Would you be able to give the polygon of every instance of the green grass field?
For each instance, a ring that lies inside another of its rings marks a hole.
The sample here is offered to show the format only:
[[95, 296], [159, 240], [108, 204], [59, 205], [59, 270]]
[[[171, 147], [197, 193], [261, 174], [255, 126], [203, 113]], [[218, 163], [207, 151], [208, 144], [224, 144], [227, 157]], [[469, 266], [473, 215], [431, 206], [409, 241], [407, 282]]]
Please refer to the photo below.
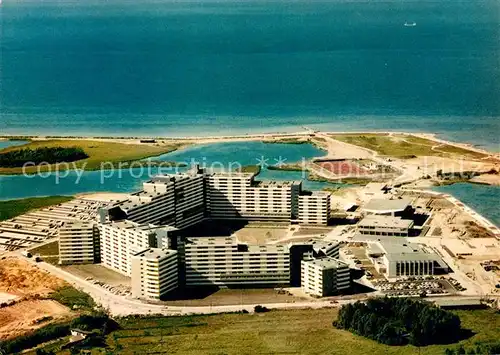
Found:
[[75, 310], [84, 311], [92, 311], [96, 304], [92, 298], [87, 294], [71, 286], [65, 286], [60, 288], [56, 291], [50, 294], [50, 298], [55, 300], [71, 309]]
[[[141, 144], [128, 144], [112, 142], [107, 142], [87, 140], [48, 140], [44, 141], [33, 141], [21, 146], [10, 147], [0, 151], [1, 152], [6, 152], [24, 148], [29, 148], [33, 149], [41, 147], [80, 147], [90, 157], [74, 162], [76, 167], [86, 170], [100, 170], [104, 161], [114, 164], [117, 169], [117, 163], [124, 162], [130, 162], [139, 160], [154, 156], [157, 156], [177, 149], [178, 145], [174, 144], [161, 146], [156, 146]], [[0, 174], [18, 174], [22, 173], [22, 168], [0, 168]], [[54, 170], [56, 164], [44, 167], [40, 167], [40, 171]], [[30, 173], [37, 172], [37, 167], [27, 167], [25, 172]], [[59, 164], [60, 170], [64, 170], [67, 166], [66, 162]], [[70, 169], [75, 166], [70, 162]], [[107, 164], [103, 168], [111, 168]]]
[[12, 218], [19, 215], [29, 212], [30, 210], [37, 209], [69, 201], [73, 199], [73, 197], [67, 196], [51, 196], [47, 197], [38, 197], [4, 201], [0, 201], [0, 221]]
[[485, 155], [462, 148], [450, 145], [440, 145], [436, 142], [428, 139], [413, 136], [399, 135], [394, 135], [390, 136], [386, 134], [338, 134], [330, 136], [337, 140], [366, 148], [373, 150], [381, 155], [386, 156], [400, 157], [423, 156], [461, 157], [469, 159], [479, 159], [485, 157]]
[[[443, 355], [446, 347], [455, 348], [461, 344], [467, 347], [479, 342], [492, 342], [498, 340], [500, 333], [500, 315], [490, 310], [456, 311], [462, 321], [463, 328], [471, 330], [473, 335], [457, 344], [443, 345], [435, 345], [419, 348], [412, 346], [393, 347], [380, 344], [370, 340], [333, 327], [332, 322], [336, 317], [337, 309], [273, 311], [259, 314], [225, 314], [205, 316], [161, 317], [149, 317], [141, 319], [125, 319], [119, 320], [122, 329], [112, 332], [107, 338], [108, 349], [93, 349], [92, 354], [242, 354], [291, 354], [372, 355], [376, 354], [399, 355]], [[59, 354], [69, 354], [68, 350]]]

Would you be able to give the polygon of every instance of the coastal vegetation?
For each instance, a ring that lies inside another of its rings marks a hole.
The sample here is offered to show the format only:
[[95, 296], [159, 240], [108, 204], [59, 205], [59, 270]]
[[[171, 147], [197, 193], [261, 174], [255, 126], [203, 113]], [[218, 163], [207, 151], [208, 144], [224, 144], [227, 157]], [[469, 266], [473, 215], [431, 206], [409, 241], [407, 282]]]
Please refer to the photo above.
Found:
[[259, 174], [261, 169], [259, 165], [245, 165], [247, 166], [243, 166], [240, 168], [236, 168], [235, 171], [242, 173], [252, 173]]
[[275, 166], [270, 166], [266, 168], [269, 170], [273, 170], [292, 171], [301, 171], [308, 170], [307, 167], [302, 164], [281, 164], [283, 165]]
[[335, 134], [330, 136], [337, 140], [372, 150], [383, 156], [390, 156], [405, 159], [413, 158], [419, 156], [463, 157], [471, 159], [480, 159], [485, 157], [485, 154], [448, 144], [442, 144], [432, 140], [410, 135], [392, 134], [362, 133], [364, 134]]
[[264, 143], [273, 144], [309, 144], [312, 142], [308, 139], [292, 137], [290, 138], [285, 138], [269, 139], [263, 140]]
[[66, 306], [71, 309], [82, 311], [87, 311], [91, 312], [95, 307], [96, 305], [93, 299], [87, 294], [71, 286], [63, 286], [58, 289], [49, 295], [50, 298]]
[[461, 322], [458, 316], [429, 303], [407, 298], [387, 298], [374, 298], [367, 301], [344, 305], [340, 310], [337, 320], [333, 322], [334, 326], [340, 329], [344, 329], [387, 345], [402, 345], [409, 344], [417, 346], [424, 346], [434, 344], [446, 344], [453, 343], [459, 340], [461, 333]]
[[[338, 354], [365, 355], [379, 354], [394, 355], [444, 355], [447, 348], [463, 347], [468, 349], [498, 341], [498, 333], [500, 325], [500, 315], [493, 310], [453, 311], [453, 315], [458, 316], [464, 329], [470, 330], [471, 336], [456, 344], [440, 345], [432, 345], [417, 347], [413, 345], [389, 346], [332, 326], [332, 320], [337, 319], [338, 309], [332, 308], [319, 309], [274, 310], [257, 314], [239, 313], [208, 315], [192, 315], [169, 317], [151, 315], [147, 316], [133, 316], [115, 319], [120, 328], [108, 334], [105, 338], [107, 349], [100, 352], [93, 348], [91, 353], [120, 353], [124, 352], [132, 354], [154, 353], [213, 354], [215, 349], [222, 354], [266, 353], [271, 354], [277, 353], [286, 354], [296, 353], [305, 354]], [[44, 350], [53, 350], [59, 354], [69, 354], [68, 350], [62, 352], [48, 344]]]
[[2, 153], [0, 151], [0, 167], [21, 167], [27, 163], [33, 163], [34, 165], [38, 165], [44, 163], [52, 164], [66, 162], [72, 162], [88, 158], [89, 157], [84, 151], [84, 150], [78, 147], [40, 147], [35, 149], [27, 148], [12, 150]]
[[[163, 154], [176, 150], [180, 146], [174, 143], [163, 145], [129, 144], [103, 141], [62, 139], [60, 140], [41, 140], [33, 141], [21, 146], [15, 146], [6, 148], [0, 151], [0, 154], [9, 153], [21, 150], [36, 150], [42, 148], [74, 148], [83, 150], [88, 157], [69, 162], [61, 162], [49, 165], [26, 167], [25, 173], [34, 173], [38, 171], [48, 171], [72, 169], [95, 170], [127, 167], [124, 163], [128, 163]], [[0, 167], [0, 174], [19, 174], [23, 172], [22, 167]]]
[[0, 201], [0, 221], [9, 219], [22, 214], [26, 213], [31, 210], [36, 209], [42, 208], [58, 204], [69, 201], [74, 198], [70, 196], [49, 196], [47, 197], [37, 197], [4, 201]]

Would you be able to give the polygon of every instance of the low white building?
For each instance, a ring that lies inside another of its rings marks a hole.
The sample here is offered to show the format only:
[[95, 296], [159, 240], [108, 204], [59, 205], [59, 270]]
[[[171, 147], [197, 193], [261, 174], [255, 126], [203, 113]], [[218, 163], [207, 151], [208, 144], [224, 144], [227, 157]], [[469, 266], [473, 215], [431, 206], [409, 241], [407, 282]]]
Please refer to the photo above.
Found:
[[304, 292], [313, 296], [322, 297], [338, 294], [344, 292], [350, 288], [350, 272], [348, 264], [340, 260], [328, 257], [324, 257], [326, 258], [314, 259], [315, 258], [302, 260], [301, 265], [301, 287]]
[[406, 199], [404, 198], [400, 199], [396, 198], [392, 199], [376, 198], [372, 198], [364, 207], [363, 205], [363, 210], [366, 214], [371, 215], [399, 216], [411, 210], [411, 200]]
[[388, 278], [395, 278], [409, 276], [421, 276], [434, 275], [437, 271], [442, 272], [446, 272], [448, 268], [447, 264], [431, 249], [418, 244], [403, 242], [395, 242], [381, 241], [383, 242], [369, 243], [367, 249], [367, 254], [374, 262], [375, 267], [377, 271], [383, 274]]
[[99, 231], [96, 224], [93, 222], [89, 222], [67, 221], [59, 231], [59, 264], [63, 265], [74, 264], [89, 264], [99, 262], [100, 257], [99, 242]]
[[357, 223], [357, 230], [359, 234], [366, 235], [394, 236], [405, 237], [409, 236], [411, 228], [414, 226], [414, 221], [407, 219], [403, 219], [399, 217], [380, 215], [368, 215]]
[[177, 251], [164, 248], [150, 248], [135, 254], [132, 258], [131, 284], [132, 296], [136, 298], [157, 299], [171, 291], [175, 290], [178, 286], [179, 277], [178, 276], [178, 264]]

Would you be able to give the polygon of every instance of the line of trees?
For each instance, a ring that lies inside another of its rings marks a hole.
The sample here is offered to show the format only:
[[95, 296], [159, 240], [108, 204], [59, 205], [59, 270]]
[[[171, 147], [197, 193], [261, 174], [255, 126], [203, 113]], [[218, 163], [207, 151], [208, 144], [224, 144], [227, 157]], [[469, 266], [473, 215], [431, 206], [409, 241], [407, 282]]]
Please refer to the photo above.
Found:
[[41, 147], [36, 149], [26, 148], [9, 151], [4, 153], [0, 153], [0, 167], [22, 167], [25, 163], [32, 162], [36, 165], [45, 162], [52, 164], [64, 162], [71, 162], [87, 158], [89, 157], [80, 147], [70, 147], [66, 148], [62, 147]]
[[344, 329], [388, 345], [399, 345], [410, 344], [418, 346], [423, 346], [431, 344], [446, 344], [458, 341], [462, 330], [459, 317], [452, 313], [439, 308], [426, 302], [404, 298], [386, 298], [369, 299], [366, 303], [359, 302], [352, 304], [345, 305], [340, 309], [338, 319], [332, 323], [337, 328]]

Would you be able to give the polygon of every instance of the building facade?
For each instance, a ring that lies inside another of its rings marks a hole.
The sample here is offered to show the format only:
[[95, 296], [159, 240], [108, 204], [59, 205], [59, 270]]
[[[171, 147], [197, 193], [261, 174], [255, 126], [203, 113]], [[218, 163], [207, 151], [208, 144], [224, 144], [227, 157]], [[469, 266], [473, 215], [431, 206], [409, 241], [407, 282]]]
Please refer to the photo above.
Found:
[[318, 225], [327, 226], [331, 211], [330, 202], [330, 193], [322, 191], [316, 191], [311, 193], [304, 193], [298, 196], [298, 216], [299, 224], [308, 225]]
[[83, 264], [96, 263], [100, 262], [100, 250], [99, 231], [95, 222], [78, 222], [66, 222], [64, 226], [59, 229], [59, 264], [63, 265], [74, 264]]
[[410, 235], [410, 231], [414, 224], [415, 223], [411, 220], [398, 217], [379, 215], [368, 215], [358, 222], [357, 227], [358, 233], [365, 235], [395, 236], [406, 237]]
[[155, 177], [149, 181], [143, 183], [143, 190], [129, 195], [127, 199], [118, 202], [107, 208], [109, 220], [121, 220], [125, 219], [142, 224], [148, 223], [160, 225], [167, 225], [179, 228], [184, 228], [195, 224], [205, 219], [205, 184], [203, 174], [197, 174], [180, 174], [160, 175]]
[[208, 214], [211, 219], [237, 219], [282, 222], [289, 222], [292, 217], [293, 210], [298, 209], [296, 198], [301, 189], [301, 182], [293, 181], [254, 181], [255, 174], [251, 173], [213, 173], [207, 175], [207, 200]]
[[290, 259], [288, 246], [282, 245], [250, 245], [239, 243], [235, 237], [216, 237], [212, 238], [187, 238], [179, 250], [184, 254], [180, 259], [184, 261], [185, 271], [185, 286], [200, 286], [204, 285], [235, 286], [289, 285], [290, 276]]
[[328, 257], [317, 259], [303, 259], [301, 265], [301, 286], [304, 292], [313, 296], [322, 297], [329, 296], [344, 292], [350, 288], [350, 272], [348, 264], [336, 259]]
[[131, 284], [132, 296], [136, 298], [159, 299], [166, 294], [178, 288], [178, 264], [177, 251], [164, 248], [151, 248], [142, 251], [131, 257]]
[[433, 275], [437, 273], [443, 273], [448, 271], [448, 266], [434, 251], [421, 245], [412, 243], [400, 242], [393, 243], [385, 242], [379, 242], [375, 243], [370, 243], [367, 249], [367, 254], [372, 260], [378, 272], [382, 273], [388, 278], [395, 278], [409, 276], [424, 276]]
[[132, 269], [131, 260], [132, 256], [148, 248], [164, 247], [168, 247], [168, 233], [177, 229], [170, 227], [160, 227], [149, 224], [140, 224], [127, 220], [99, 224], [101, 252], [101, 261], [103, 265], [127, 276], [131, 275]]

